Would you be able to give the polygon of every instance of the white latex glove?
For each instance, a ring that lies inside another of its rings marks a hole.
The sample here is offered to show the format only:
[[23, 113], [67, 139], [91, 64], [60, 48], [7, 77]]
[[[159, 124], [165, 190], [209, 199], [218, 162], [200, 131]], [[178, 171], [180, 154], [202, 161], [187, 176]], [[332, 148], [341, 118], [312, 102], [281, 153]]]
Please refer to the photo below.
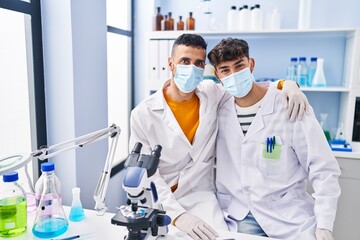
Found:
[[211, 240], [215, 240], [218, 235], [216, 231], [206, 223], [199, 218], [189, 213], [184, 213], [178, 217], [175, 222], [175, 226], [179, 228], [182, 231], [187, 233], [190, 237], [194, 239]]
[[309, 108], [309, 104], [307, 99], [305, 95], [300, 89], [295, 82], [290, 80], [286, 80], [283, 84], [282, 93], [282, 99], [284, 106], [288, 109], [287, 111], [287, 115], [286, 117], [292, 121], [295, 121], [295, 119], [301, 120], [304, 114]]
[[332, 232], [326, 229], [317, 228], [315, 232], [316, 240], [334, 240], [332, 233]]

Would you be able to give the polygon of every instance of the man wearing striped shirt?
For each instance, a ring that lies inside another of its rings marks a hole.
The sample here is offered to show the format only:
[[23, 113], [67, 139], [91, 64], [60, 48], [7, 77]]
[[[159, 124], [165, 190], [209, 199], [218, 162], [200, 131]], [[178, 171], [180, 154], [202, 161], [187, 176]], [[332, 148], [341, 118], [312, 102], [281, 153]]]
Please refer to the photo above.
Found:
[[[285, 118], [286, 107], [279, 101], [281, 97], [280, 91], [274, 88], [265, 88], [254, 83], [254, 78], [252, 74], [255, 64], [255, 60], [249, 57], [249, 48], [247, 42], [243, 40], [229, 38], [223, 40], [212, 49], [208, 55], [209, 62], [215, 67], [215, 73], [222, 83], [225, 90], [234, 97], [221, 104], [218, 114], [218, 133], [216, 143], [217, 166], [216, 177], [217, 197], [225, 218], [230, 229], [238, 232], [271, 237], [279, 239], [333, 240], [332, 232], [340, 190], [338, 179], [340, 172], [339, 166], [326, 140], [325, 136], [310, 106], [302, 120], [292, 122]], [[307, 179], [314, 189], [313, 199], [306, 191]]]

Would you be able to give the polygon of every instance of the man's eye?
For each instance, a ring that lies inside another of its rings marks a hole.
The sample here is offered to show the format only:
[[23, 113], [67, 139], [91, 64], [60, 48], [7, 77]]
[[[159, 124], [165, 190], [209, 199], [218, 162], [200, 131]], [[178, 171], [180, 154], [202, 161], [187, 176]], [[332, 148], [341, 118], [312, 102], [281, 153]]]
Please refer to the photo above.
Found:
[[186, 65], [191, 63], [188, 61], [190, 60], [182, 60], [181, 63], [182, 64]]
[[203, 68], [205, 65], [205, 63], [203, 62], [199, 62], [195, 64], [197, 67]]

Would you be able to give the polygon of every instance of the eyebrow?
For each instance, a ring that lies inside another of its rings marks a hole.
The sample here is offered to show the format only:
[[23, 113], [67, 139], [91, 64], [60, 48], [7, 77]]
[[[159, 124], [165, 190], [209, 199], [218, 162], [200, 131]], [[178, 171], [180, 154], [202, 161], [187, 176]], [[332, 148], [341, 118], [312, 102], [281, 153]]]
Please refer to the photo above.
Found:
[[[244, 61], [241, 57], [241, 59], [237, 61], [233, 64], [235, 66], [239, 64]], [[224, 69], [229, 67], [230, 66], [227, 65], [219, 67], [219, 69]]]

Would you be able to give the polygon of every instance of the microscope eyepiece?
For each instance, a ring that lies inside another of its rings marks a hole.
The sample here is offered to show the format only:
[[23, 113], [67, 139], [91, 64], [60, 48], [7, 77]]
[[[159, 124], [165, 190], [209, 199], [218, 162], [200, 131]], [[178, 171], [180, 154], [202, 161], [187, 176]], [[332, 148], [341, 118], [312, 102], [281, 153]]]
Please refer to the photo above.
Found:
[[138, 153], [139, 154], [141, 152], [142, 144], [143, 143], [137, 142], [136, 142], [134, 147], [131, 153]]
[[160, 158], [161, 154], [162, 147], [159, 145], [155, 145], [154, 149], [152, 151], [151, 155], [153, 155], [159, 158]]

